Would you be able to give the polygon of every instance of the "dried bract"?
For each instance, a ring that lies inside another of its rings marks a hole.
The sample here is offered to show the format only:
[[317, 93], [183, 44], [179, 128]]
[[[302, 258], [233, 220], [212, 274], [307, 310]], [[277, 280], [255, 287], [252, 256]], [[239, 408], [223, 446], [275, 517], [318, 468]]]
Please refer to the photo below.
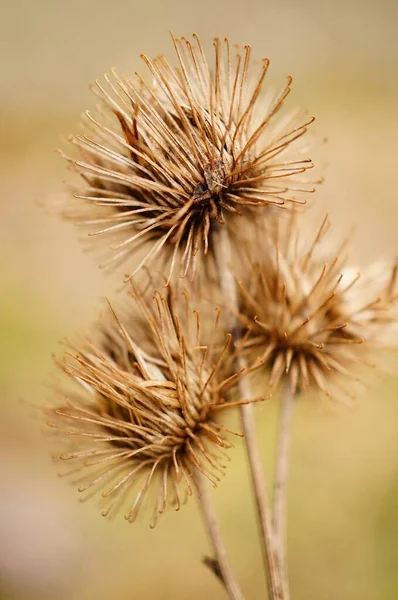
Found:
[[78, 158], [65, 156], [73, 169], [85, 180], [87, 187], [74, 193], [76, 201], [66, 212], [70, 219], [91, 228], [90, 236], [106, 235], [112, 251], [104, 265], [130, 258], [140, 246], [144, 246], [143, 260], [128, 262], [127, 268], [132, 276], [148, 261], [167, 251], [171, 274], [177, 263], [180, 275], [184, 276], [190, 268], [194, 273], [197, 255], [211, 248], [211, 230], [254, 207], [305, 203], [305, 195], [315, 190], [300, 176], [314, 165], [304, 152], [308, 151], [298, 143], [313, 118], [296, 125], [294, 115], [276, 116], [290, 90], [291, 76], [280, 93], [263, 93], [270, 60], [257, 64], [252, 60], [250, 46], [231, 48], [229, 41], [214, 39], [214, 65], [209, 67], [198, 36], [192, 40], [173, 38], [178, 67], [171, 66], [163, 56], [153, 60], [141, 55], [152, 79], [149, 83], [137, 74], [132, 78], [105, 75], [105, 87], [98, 80], [93, 89], [102, 101], [97, 118], [87, 111], [82, 134], [71, 137], [72, 144], [77, 148]]
[[288, 222], [278, 221], [267, 235], [259, 236], [256, 258], [251, 255], [253, 270], [248, 282], [240, 282], [240, 323], [247, 328], [240, 350], [264, 360], [270, 369], [270, 385], [275, 387], [282, 378], [287, 377], [293, 393], [314, 384], [327, 394], [342, 398], [352, 395], [348, 386], [341, 386], [342, 377], [357, 379], [354, 365], [371, 364], [381, 349], [387, 347], [387, 333], [391, 332], [389, 345], [397, 343], [397, 263], [392, 269], [384, 265], [371, 275], [372, 285], [366, 276], [361, 286], [360, 275], [345, 266], [347, 261], [346, 250], [348, 239], [333, 251], [325, 251], [331, 247], [325, 239], [330, 224], [326, 216], [313, 241], [302, 244], [294, 215]]
[[56, 438], [69, 445], [58, 458], [76, 463], [72, 473], [81, 492], [87, 492], [89, 497], [102, 492], [102, 507], [104, 516], [114, 514], [123, 506], [127, 506], [126, 520], [133, 521], [152, 488], [156, 498], [151, 524], [154, 525], [168, 504], [178, 509], [192, 491], [192, 478], [195, 468], [216, 486], [224, 472], [227, 456], [224, 450], [231, 447], [230, 431], [217, 421], [220, 414], [234, 405], [256, 400], [227, 401], [225, 395], [241, 374], [228, 377], [224, 372], [224, 360], [229, 342], [229, 335], [224, 346], [215, 353], [210, 346], [201, 346], [199, 313], [190, 309], [186, 294], [173, 300], [156, 292], [151, 306], [135, 289], [134, 298], [141, 311], [145, 328], [140, 329], [139, 322], [131, 310], [125, 327], [114, 314], [107, 313], [100, 324], [101, 340], [97, 345], [89, 341], [79, 349], [72, 346], [60, 364], [64, 372], [80, 386], [77, 391], [70, 393], [65, 388], [60, 391], [56, 408], [50, 410], [50, 423], [56, 432]]

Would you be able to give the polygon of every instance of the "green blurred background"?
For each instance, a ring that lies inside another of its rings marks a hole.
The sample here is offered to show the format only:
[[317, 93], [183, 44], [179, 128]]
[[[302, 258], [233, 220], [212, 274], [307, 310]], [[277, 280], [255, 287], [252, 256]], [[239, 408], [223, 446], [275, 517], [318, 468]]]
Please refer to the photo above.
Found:
[[[40, 436], [40, 424], [34, 409], [19, 399], [41, 404], [51, 395], [45, 384], [53, 368], [51, 354], [57, 350], [59, 339], [92, 321], [103, 296], [115, 288], [115, 280], [98, 271], [94, 257], [81, 252], [74, 229], [36, 205], [39, 201], [62, 193], [67, 170], [53, 150], [76, 125], [81, 112], [94, 104], [87, 85], [113, 66], [126, 73], [142, 68], [138, 54], [173, 53], [168, 30], [187, 35], [198, 31], [208, 48], [213, 35], [229, 36], [232, 41], [253, 44], [253, 55], [272, 57], [271, 81], [280, 83], [289, 72], [296, 77], [288, 105], [305, 107], [317, 117], [316, 132], [319, 140], [328, 139], [312, 152], [326, 177], [312, 212], [314, 216], [329, 210], [336, 227], [346, 231], [354, 222], [353, 261], [359, 265], [396, 255], [398, 207], [396, 185], [398, 124], [398, 5], [397, 0], [332, 2], [315, 1], [209, 0], [135, 1], [115, 0], [21, 0], [2, 4], [0, 108], [2, 118], [0, 252], [0, 457], [0, 598], [99, 600], [113, 597], [125, 600], [225, 598], [222, 588], [200, 561], [209, 548], [193, 498], [180, 513], [167, 513], [153, 532], [144, 521], [131, 526], [122, 519], [109, 523], [90, 505], [78, 504], [76, 491], [57, 478]], [[393, 600], [398, 598], [398, 380], [386, 377], [352, 410], [340, 409], [318, 397], [300, 400], [295, 417], [289, 497], [289, 556], [293, 600]], [[251, 600], [266, 597], [242, 447], [238, 443], [227, 476], [214, 498], [239, 579]], [[274, 403], [257, 409], [258, 422], [268, 477], [272, 474], [275, 409]]]

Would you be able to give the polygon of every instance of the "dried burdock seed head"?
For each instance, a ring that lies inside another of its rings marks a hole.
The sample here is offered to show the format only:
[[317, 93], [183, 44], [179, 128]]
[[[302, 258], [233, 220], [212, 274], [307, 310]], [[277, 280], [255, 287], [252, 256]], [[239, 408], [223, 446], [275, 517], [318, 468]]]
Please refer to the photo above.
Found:
[[60, 364], [64, 372], [79, 385], [77, 391], [59, 390], [56, 408], [49, 410], [51, 427], [66, 446], [58, 459], [75, 463], [71, 474], [80, 491], [89, 497], [101, 494], [103, 515], [113, 515], [124, 506], [126, 519], [133, 522], [152, 489], [156, 497], [151, 524], [155, 525], [159, 516], [169, 504], [178, 509], [192, 491], [192, 476], [195, 468], [216, 486], [225, 470], [228, 457], [225, 450], [231, 447], [230, 432], [218, 419], [221, 414], [235, 405], [257, 400], [226, 401], [226, 393], [241, 375], [229, 376], [224, 372], [224, 358], [227, 352], [230, 336], [226, 340], [224, 347], [214, 352], [211, 347], [201, 345], [199, 312], [191, 310], [186, 294], [176, 299], [167, 298], [156, 292], [150, 306], [135, 289], [133, 295], [145, 321], [146, 328], [138, 331], [139, 340], [135, 338], [137, 318], [131, 312], [123, 325], [111, 308], [100, 323], [101, 341], [96, 344], [90, 341], [78, 348], [73, 345]]
[[394, 260], [392, 266], [384, 261], [379, 261], [372, 264], [363, 275], [358, 279], [358, 275], [352, 268], [344, 268], [342, 273], [346, 280], [354, 279], [358, 280], [355, 286], [351, 286], [344, 297], [344, 309], [353, 315], [350, 325], [352, 332], [361, 331], [362, 327], [367, 327], [367, 340], [373, 340], [381, 347], [388, 349], [396, 349], [398, 344], [398, 286], [397, 282], [398, 272], [398, 260]]
[[252, 60], [250, 46], [231, 48], [229, 41], [215, 39], [213, 65], [208, 64], [198, 36], [193, 36], [193, 41], [173, 38], [177, 66], [171, 66], [163, 56], [151, 60], [141, 55], [150, 76], [149, 82], [137, 74], [132, 78], [105, 75], [105, 85], [97, 81], [92, 89], [102, 99], [97, 118], [87, 111], [82, 134], [70, 137], [79, 157], [66, 157], [72, 167], [86, 182], [86, 187], [74, 194], [76, 201], [65, 213], [77, 223], [89, 225], [92, 236], [106, 236], [111, 252], [103, 266], [130, 258], [140, 246], [145, 246], [141, 260], [130, 260], [125, 264], [132, 276], [146, 263], [160, 254], [169, 257], [171, 274], [175, 266], [183, 277], [190, 268], [193, 274], [198, 253], [208, 253], [212, 229], [223, 225], [235, 215], [248, 214], [253, 207], [287, 206], [305, 202], [305, 195], [315, 190], [301, 175], [313, 166], [299, 142], [313, 119], [296, 124], [294, 115], [276, 116], [290, 91], [291, 76], [279, 94], [264, 91], [269, 59], [257, 64]]
[[275, 386], [284, 378], [288, 379], [293, 393], [310, 385], [316, 386], [329, 395], [341, 398], [352, 396], [350, 387], [341, 384], [344, 378], [357, 379], [355, 365], [370, 365], [387, 346], [387, 333], [390, 338], [388, 345], [397, 344], [397, 263], [391, 268], [381, 264], [371, 278], [366, 277], [362, 286], [360, 275], [345, 266], [347, 261], [346, 250], [348, 239], [334, 249], [325, 238], [329, 228], [329, 219], [325, 218], [312, 241], [303, 243], [299, 236], [295, 215], [286, 222], [278, 220], [266, 235], [259, 236], [255, 257], [251, 253], [252, 271], [249, 280], [240, 283], [240, 323], [248, 329], [241, 342], [241, 350], [253, 356], [259, 356], [267, 365], [270, 371], [270, 386]]

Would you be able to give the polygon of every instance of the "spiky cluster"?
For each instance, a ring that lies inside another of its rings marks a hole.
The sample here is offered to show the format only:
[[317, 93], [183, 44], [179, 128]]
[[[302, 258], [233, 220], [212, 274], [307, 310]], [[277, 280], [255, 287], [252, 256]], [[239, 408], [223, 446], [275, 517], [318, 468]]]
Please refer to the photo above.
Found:
[[153, 60], [141, 55], [153, 80], [149, 83], [138, 75], [132, 78], [105, 75], [105, 87], [98, 80], [93, 89], [101, 99], [98, 118], [86, 113], [88, 120], [81, 135], [72, 136], [71, 141], [78, 151], [78, 157], [67, 157], [73, 170], [82, 176], [88, 186], [75, 193], [76, 202], [67, 212], [70, 218], [91, 228], [91, 235], [106, 235], [111, 249], [109, 262], [127, 259], [142, 245], [146, 246], [142, 260], [126, 262], [130, 274], [134, 274], [148, 261], [158, 256], [170, 260], [170, 275], [177, 262], [181, 276], [195, 269], [195, 259], [202, 250], [205, 255], [211, 243], [211, 231], [233, 217], [253, 207], [305, 203], [305, 194], [315, 190], [305, 181], [295, 177], [314, 165], [298, 146], [295, 156], [289, 151], [306, 131], [313, 118], [295, 125], [291, 116], [274, 119], [290, 90], [291, 76], [279, 94], [263, 94], [269, 59], [254, 67], [249, 46], [231, 49], [229, 40], [214, 40], [214, 64], [209, 67], [198, 36], [192, 42], [185, 38], [173, 39], [178, 66], [171, 66], [163, 56]]
[[231, 336], [215, 357], [211, 346], [201, 346], [199, 312], [182, 309], [181, 302], [187, 300], [186, 296], [175, 301], [155, 292], [152, 306], [148, 306], [136, 289], [133, 296], [143, 315], [142, 328], [136, 326], [137, 317], [130, 314], [124, 326], [114, 314], [107, 314], [100, 325], [101, 340], [98, 344], [88, 341], [82, 346], [71, 350], [60, 364], [64, 372], [84, 389], [73, 393], [62, 391], [56, 408], [50, 411], [51, 423], [70, 445], [58, 458], [76, 463], [73, 473], [80, 492], [87, 492], [89, 496], [102, 492], [103, 515], [113, 515], [122, 505], [126, 506], [126, 519], [133, 522], [151, 487], [155, 490], [156, 498], [152, 520], [153, 525], [169, 503], [178, 509], [186, 497], [192, 493], [191, 482], [196, 469], [216, 485], [224, 473], [227, 456], [224, 451], [232, 446], [228, 438], [229, 431], [218, 422], [218, 414], [237, 403], [226, 401], [226, 392], [241, 375], [227, 376], [223, 361]]
[[[314, 384], [327, 394], [338, 395], [341, 376], [355, 379], [354, 365], [369, 364], [377, 344], [386, 343], [386, 335], [396, 321], [397, 314], [397, 263], [390, 270], [385, 264], [378, 270], [377, 277], [367, 277], [365, 287], [359, 283], [359, 275], [346, 267], [346, 240], [327, 256], [324, 249], [331, 247], [324, 240], [330, 224], [326, 216], [313, 240], [308, 243], [302, 243], [294, 214], [287, 224], [279, 221], [260, 236], [255, 253], [251, 254], [253, 268], [248, 280], [240, 282], [240, 321], [247, 330], [241, 342], [241, 349], [253, 356], [259, 356], [270, 369], [270, 385], [275, 386], [284, 376], [288, 378], [293, 393]], [[350, 396], [349, 389], [342, 390]]]
[[[291, 76], [279, 94], [263, 93], [270, 60], [254, 63], [249, 46], [232, 48], [228, 40], [214, 40], [213, 65], [208, 63], [198, 37], [173, 39], [177, 66], [170, 65], [163, 56], [151, 60], [142, 54], [149, 78], [105, 76], [105, 86], [97, 81], [93, 89], [101, 101], [96, 117], [87, 111], [82, 133], [71, 137], [73, 157], [64, 155], [73, 170], [85, 181], [85, 186], [76, 190], [65, 214], [96, 236], [107, 256], [104, 265], [123, 263], [131, 278], [151, 260], [157, 259], [149, 278], [152, 292], [154, 271], [163, 273], [167, 292], [154, 292], [152, 301], [140, 294], [132, 283], [135, 306], [141, 310], [140, 319], [129, 306], [121, 322], [111, 308], [95, 331], [99, 340], [72, 347], [59, 365], [76, 386], [74, 391], [63, 388], [49, 417], [53, 430], [66, 446], [58, 458], [75, 464], [71, 474], [85, 498], [100, 494], [104, 515], [114, 515], [123, 505], [127, 520], [133, 521], [151, 493], [155, 495], [152, 526], [168, 504], [178, 509], [202, 474], [216, 486], [224, 472], [231, 432], [217, 420], [222, 411], [263, 398], [227, 398], [228, 391], [248, 372], [264, 366], [269, 370], [271, 388], [286, 379], [293, 393], [312, 385], [331, 395], [351, 394], [352, 386], [344, 386], [344, 377], [356, 378], [355, 366], [372, 363], [373, 357], [397, 339], [397, 263], [391, 269], [383, 265], [362, 279], [347, 266], [346, 241], [337, 246], [325, 239], [330, 225], [326, 217], [311, 243], [300, 239], [295, 210], [314, 189], [305, 172], [313, 166], [301, 141], [313, 118], [296, 125], [292, 116], [277, 116], [290, 90]], [[167, 287], [174, 273], [196, 275], [192, 293], [211, 302], [219, 288], [230, 311], [219, 336], [201, 327], [199, 312], [191, 309], [188, 293], [174, 294]], [[196, 270], [199, 255], [205, 268], [213, 256], [218, 278], [215, 287], [209, 269]], [[273, 206], [294, 208], [286, 221]], [[252, 436], [246, 413], [242, 422]], [[228, 351], [233, 336], [236, 347]]]

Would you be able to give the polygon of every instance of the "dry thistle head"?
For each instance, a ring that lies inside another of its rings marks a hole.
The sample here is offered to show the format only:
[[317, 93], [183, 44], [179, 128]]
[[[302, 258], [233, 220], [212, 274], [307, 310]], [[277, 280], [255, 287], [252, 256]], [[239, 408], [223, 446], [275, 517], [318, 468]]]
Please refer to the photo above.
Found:
[[[114, 314], [107, 313], [101, 324], [102, 339], [98, 345], [90, 341], [78, 348], [72, 346], [59, 366], [81, 388], [73, 393], [61, 389], [56, 408], [50, 410], [50, 425], [56, 429], [56, 438], [64, 434], [62, 442], [69, 445], [58, 458], [75, 463], [73, 473], [80, 492], [87, 492], [89, 497], [101, 493], [103, 515], [113, 515], [123, 506], [127, 506], [126, 519], [133, 522], [150, 489], [155, 491], [156, 499], [151, 523], [153, 527], [168, 503], [178, 509], [192, 491], [192, 478], [195, 468], [216, 486], [224, 472], [228, 458], [224, 450], [233, 446], [228, 437], [231, 432], [218, 422], [219, 414], [240, 402], [226, 402], [225, 394], [241, 375], [228, 376], [224, 371], [224, 361], [230, 337], [215, 355], [211, 347], [201, 345], [199, 312], [190, 310], [187, 296], [183, 294], [177, 301], [155, 292], [152, 307], [145, 302], [137, 289], [132, 293], [143, 316], [144, 328], [140, 331], [139, 320], [130, 313], [125, 327]], [[137, 332], [141, 339], [135, 339]]]
[[[314, 165], [296, 145], [313, 119], [295, 125], [293, 115], [275, 118], [290, 90], [291, 76], [280, 93], [263, 96], [264, 84], [269, 64], [268, 58], [255, 66], [249, 46], [231, 48], [229, 40], [214, 40], [214, 65], [208, 66], [199, 38], [194, 35], [192, 41], [173, 38], [178, 67], [171, 66], [163, 56], [151, 60], [141, 55], [152, 79], [150, 84], [137, 74], [132, 78], [105, 75], [106, 87], [97, 81], [92, 90], [102, 99], [98, 118], [88, 112], [82, 134], [71, 137], [72, 144], [77, 148], [78, 158], [64, 157], [87, 184], [83, 190], [75, 192], [76, 203], [67, 214], [74, 221], [91, 227], [91, 236], [105, 235], [110, 243], [111, 255], [105, 264], [129, 258], [142, 245], [146, 246], [143, 258], [138, 265], [131, 262], [128, 266], [131, 276], [161, 252], [170, 259], [170, 275], [178, 262], [181, 276], [194, 269], [198, 252], [208, 253], [212, 229], [255, 207], [305, 203], [305, 194], [314, 191], [307, 181], [296, 177]], [[289, 152], [297, 147], [295, 156]]]
[[[262, 241], [257, 254], [249, 281], [240, 284], [240, 323], [248, 329], [242, 341], [241, 350], [264, 361], [270, 370], [270, 385], [275, 387], [284, 376], [288, 379], [292, 392], [314, 385], [327, 394], [342, 398], [353, 395], [339, 382], [342, 376], [357, 380], [353, 370], [354, 365], [370, 364], [382, 348], [387, 348], [387, 331], [396, 346], [397, 342], [397, 263], [391, 268], [379, 265], [377, 277], [372, 273], [372, 285], [365, 276], [364, 286], [359, 283], [360, 275], [345, 267], [347, 239], [326, 257], [325, 249], [330, 247], [325, 240], [330, 224], [326, 216], [313, 240], [303, 244], [299, 237], [295, 214], [287, 223], [277, 222], [267, 236], [258, 236]], [[391, 328], [395, 324], [395, 336]]]

